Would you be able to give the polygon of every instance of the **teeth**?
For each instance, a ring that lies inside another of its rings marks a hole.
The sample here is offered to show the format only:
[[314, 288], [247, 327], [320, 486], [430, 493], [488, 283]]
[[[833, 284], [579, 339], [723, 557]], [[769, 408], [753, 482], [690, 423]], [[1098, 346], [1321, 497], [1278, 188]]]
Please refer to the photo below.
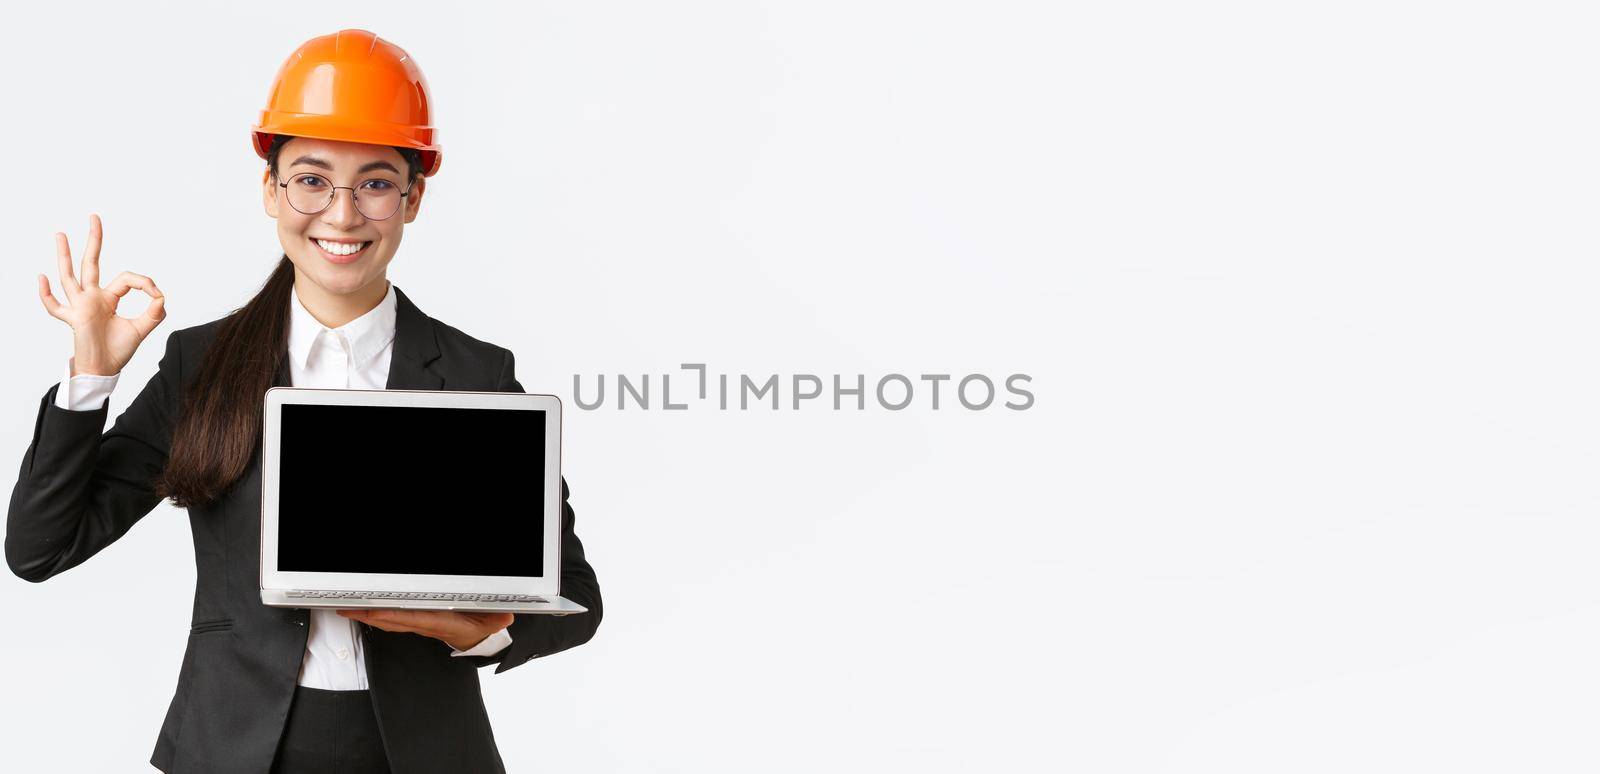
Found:
[[340, 255], [348, 255], [359, 251], [365, 247], [366, 242], [350, 243], [339, 243], [316, 239], [316, 243], [323, 249], [331, 254]]

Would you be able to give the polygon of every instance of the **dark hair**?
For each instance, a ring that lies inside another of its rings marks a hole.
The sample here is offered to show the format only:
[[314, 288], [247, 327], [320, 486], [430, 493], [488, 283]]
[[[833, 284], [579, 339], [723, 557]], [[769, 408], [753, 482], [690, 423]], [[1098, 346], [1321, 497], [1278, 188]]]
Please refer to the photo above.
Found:
[[[290, 299], [295, 275], [294, 266], [285, 253], [256, 295], [221, 321], [215, 339], [200, 362], [189, 385], [184, 387], [166, 466], [154, 483], [156, 494], [183, 509], [217, 502], [246, 471], [260, 444], [265, 393], [272, 385], [286, 357]], [[292, 136], [274, 135], [266, 158], [272, 181], [278, 181], [278, 160], [282, 148]], [[419, 151], [396, 147], [408, 166], [408, 180], [414, 181], [423, 173]]]

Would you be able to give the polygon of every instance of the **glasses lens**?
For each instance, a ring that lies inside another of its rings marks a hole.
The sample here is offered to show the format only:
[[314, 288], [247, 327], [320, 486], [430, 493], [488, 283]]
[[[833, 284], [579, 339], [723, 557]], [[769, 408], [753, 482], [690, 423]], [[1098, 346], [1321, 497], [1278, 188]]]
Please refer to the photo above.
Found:
[[381, 179], [371, 179], [363, 182], [357, 186], [354, 194], [357, 208], [364, 217], [370, 220], [382, 220], [391, 216], [398, 210], [402, 199], [400, 187], [392, 181]]
[[316, 214], [325, 208], [331, 199], [333, 189], [330, 182], [320, 176], [309, 174], [297, 174], [290, 178], [286, 187], [288, 202], [294, 209], [304, 214]]

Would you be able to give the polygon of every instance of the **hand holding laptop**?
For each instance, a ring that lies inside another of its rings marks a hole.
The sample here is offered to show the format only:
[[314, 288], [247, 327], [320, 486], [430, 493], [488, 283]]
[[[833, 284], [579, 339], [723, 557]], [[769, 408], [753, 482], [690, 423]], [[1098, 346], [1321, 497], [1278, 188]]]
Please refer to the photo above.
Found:
[[511, 625], [516, 617], [510, 613], [467, 613], [448, 611], [382, 609], [346, 609], [337, 611], [339, 615], [388, 631], [414, 633], [440, 640], [458, 651], [469, 650], [494, 633]]

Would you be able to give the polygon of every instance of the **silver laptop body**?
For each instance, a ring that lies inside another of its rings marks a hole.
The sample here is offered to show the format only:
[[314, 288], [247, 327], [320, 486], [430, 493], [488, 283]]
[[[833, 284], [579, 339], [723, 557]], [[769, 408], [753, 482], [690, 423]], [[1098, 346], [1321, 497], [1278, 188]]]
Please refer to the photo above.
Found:
[[266, 393], [262, 469], [261, 599], [267, 606], [305, 608], [398, 608], [567, 615], [587, 609], [559, 596], [562, 514], [560, 463], [561, 402], [556, 396], [515, 393], [413, 390], [365, 390], [274, 387]]

